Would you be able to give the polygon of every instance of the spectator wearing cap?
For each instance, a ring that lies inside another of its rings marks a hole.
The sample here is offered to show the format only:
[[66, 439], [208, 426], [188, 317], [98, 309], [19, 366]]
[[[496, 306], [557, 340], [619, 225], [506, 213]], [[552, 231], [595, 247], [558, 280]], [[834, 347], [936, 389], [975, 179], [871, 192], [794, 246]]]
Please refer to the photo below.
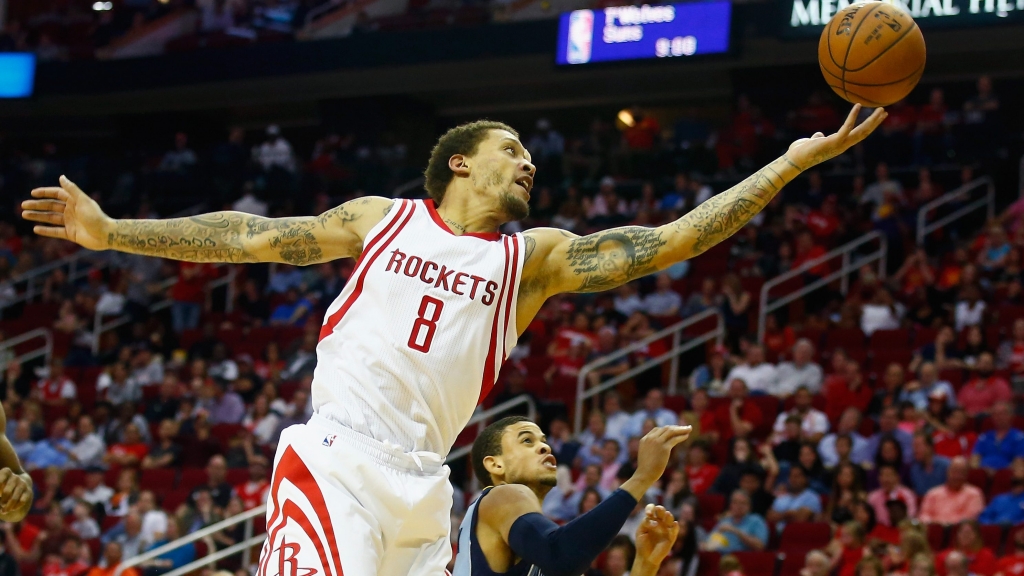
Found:
[[776, 370], [776, 379], [773, 385], [768, 390], [771, 394], [780, 397], [788, 397], [803, 388], [814, 394], [821, 391], [824, 377], [822, 367], [813, 361], [814, 347], [810, 340], [801, 337], [794, 345], [792, 350], [793, 360], [780, 363]]
[[[823, 437], [818, 445], [818, 453], [825, 467], [831, 469], [835, 468], [845, 455], [849, 461], [859, 466], [871, 460], [871, 455], [868, 451], [868, 441], [858, 433], [861, 421], [861, 412], [855, 407], [849, 407], [843, 413], [839, 420], [835, 431]], [[840, 444], [848, 443], [849, 452], [845, 454], [840, 454]], [[839, 440], [843, 437], [847, 440]]]
[[979, 522], [984, 525], [1006, 525], [1013, 526], [1024, 523], [1024, 460], [1016, 459], [1011, 466], [1011, 491], [995, 496], [979, 516]]
[[816, 445], [829, 430], [829, 422], [824, 413], [813, 408], [813, 398], [810, 391], [806, 387], [800, 386], [794, 396], [794, 407], [790, 411], [780, 413], [776, 419], [773, 428], [775, 444], [780, 442], [784, 430], [787, 417], [794, 416], [800, 419], [801, 425], [801, 439]]
[[682, 305], [682, 299], [680, 295], [672, 289], [672, 279], [668, 274], [662, 273], [657, 276], [656, 285], [656, 290], [643, 298], [643, 308], [646, 313], [655, 317], [673, 317], [678, 316]]
[[922, 411], [927, 409], [930, 398], [942, 398], [950, 409], [956, 405], [956, 394], [951, 384], [947, 381], [939, 379], [937, 368], [933, 362], [923, 362], [918, 369], [918, 378], [906, 384], [898, 396], [898, 402], [911, 402], [917, 410]]
[[911, 464], [909, 473], [911, 485], [917, 495], [922, 498], [932, 489], [943, 484], [946, 480], [950, 462], [947, 458], [935, 455], [932, 438], [928, 433], [921, 431], [915, 434], [913, 438], [913, 460]]
[[714, 397], [722, 397], [728, 394], [726, 377], [730, 369], [728, 361], [729, 354], [728, 349], [718, 344], [708, 353], [707, 362], [695, 369], [690, 378], [690, 384], [693, 391], [701, 390]]
[[746, 349], [743, 363], [736, 366], [730, 371], [726, 379], [730, 383], [737, 379], [742, 380], [750, 392], [768, 393], [772, 388], [777, 378], [777, 370], [775, 366], [765, 361], [763, 345], [752, 343]]
[[1008, 402], [999, 402], [992, 408], [992, 419], [993, 429], [982, 434], [976, 442], [971, 458], [971, 465], [993, 471], [1005, 469], [1009, 467], [1013, 460], [1024, 457], [1024, 432], [1013, 427], [1012, 405]]
[[74, 400], [77, 396], [77, 388], [74, 382], [65, 375], [63, 358], [53, 357], [50, 363], [47, 376], [39, 380], [36, 385], [33, 394], [36, 399], [45, 405], [64, 405], [70, 400]]
[[962, 387], [958, 395], [958, 402], [966, 411], [969, 416], [974, 416], [989, 413], [997, 403], [1011, 401], [1013, 395], [1008, 382], [1003, 378], [995, 374], [994, 358], [991, 353], [983, 352], [978, 357], [975, 376]]
[[656, 426], [665, 426], [677, 424], [678, 420], [678, 415], [674, 412], [664, 407], [664, 392], [659, 388], [652, 388], [645, 396], [643, 401], [642, 408], [638, 410], [630, 417], [630, 421], [626, 431], [629, 436], [643, 436], [640, 433], [643, 426], [643, 422], [649, 418], [654, 420]]
[[892, 526], [886, 503], [891, 500], [901, 500], [906, 504], [909, 516], [914, 517], [917, 510], [917, 498], [912, 490], [900, 483], [900, 470], [891, 464], [883, 464], [879, 469], [878, 474], [879, 488], [868, 494], [867, 501], [874, 509], [877, 521], [885, 526]]
[[158, 355], [154, 355], [150, 344], [146, 342], [142, 342], [134, 345], [134, 353], [131, 360], [131, 366], [132, 368], [130, 378], [137, 386], [142, 387], [161, 383], [164, 377], [164, 370], [162, 358]]
[[984, 508], [985, 499], [980, 489], [967, 483], [969, 468], [966, 458], [956, 457], [951, 460], [945, 484], [936, 487], [928, 491], [921, 503], [921, 511], [919, 519], [926, 523], [954, 524], [967, 520], [976, 520]]
[[742, 378], [730, 378], [729, 393], [730, 402], [719, 407], [716, 413], [716, 420], [721, 440], [729, 440], [735, 437], [748, 437], [762, 422], [763, 416], [760, 410], [748, 397], [747, 384]]

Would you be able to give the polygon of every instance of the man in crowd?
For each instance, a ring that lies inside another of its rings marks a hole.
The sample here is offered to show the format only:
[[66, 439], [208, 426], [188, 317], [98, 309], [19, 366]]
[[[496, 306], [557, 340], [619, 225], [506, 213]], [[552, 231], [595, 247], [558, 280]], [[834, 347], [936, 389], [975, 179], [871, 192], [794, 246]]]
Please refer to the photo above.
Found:
[[949, 464], [949, 459], [935, 455], [931, 436], [925, 432], [917, 432], [913, 439], [913, 460], [910, 470], [911, 486], [919, 497], [924, 497], [929, 490], [942, 484], [946, 481]]
[[884, 437], [891, 436], [899, 443], [902, 450], [904, 462], [908, 464], [911, 460], [913, 455], [912, 447], [913, 439], [912, 435], [904, 430], [899, 428], [899, 421], [898, 408], [893, 405], [882, 410], [879, 420], [879, 431], [868, 440], [868, 444], [865, 450], [866, 454], [873, 455], [877, 454], [879, 445]]
[[1006, 493], [994, 496], [978, 518], [979, 522], [986, 525], [1007, 525], [1012, 526], [1024, 523], [1024, 459], [1016, 459], [1011, 466], [1011, 490]]
[[721, 440], [727, 441], [735, 437], [748, 437], [761, 424], [763, 416], [760, 410], [748, 397], [748, 390], [746, 382], [738, 378], [729, 380], [729, 403], [721, 406], [716, 412], [716, 421], [719, 427]]
[[781, 438], [784, 431], [787, 416], [797, 416], [801, 422], [801, 439], [806, 442], [817, 444], [829, 429], [829, 421], [825, 414], [813, 407], [813, 397], [808, 388], [802, 386], [796, 390], [794, 397], [795, 404], [793, 409], [788, 412], [781, 412], [776, 419], [773, 427], [775, 444], [781, 442]]
[[997, 403], [1011, 401], [1013, 395], [1008, 382], [1003, 378], [995, 374], [995, 363], [993, 355], [988, 352], [982, 352], [978, 357], [974, 377], [961, 388], [958, 395], [958, 402], [971, 417], [989, 413]]
[[726, 514], [714, 528], [708, 538], [708, 548], [724, 554], [728, 553], [746, 551], [759, 551], [764, 549], [768, 541], [769, 534], [768, 527], [764, 519], [751, 512], [751, 503], [749, 495], [741, 490], [736, 490], [730, 497], [729, 507]]
[[801, 337], [794, 345], [792, 351], [793, 359], [779, 364], [776, 371], [776, 380], [770, 390], [771, 394], [780, 397], [788, 397], [802, 388], [806, 389], [813, 394], [821, 391], [824, 377], [822, 367], [813, 361], [814, 347], [810, 340]]
[[1013, 460], [1024, 457], [1024, 432], [1012, 427], [1013, 407], [1009, 402], [997, 402], [992, 409], [992, 417], [993, 429], [986, 432], [979, 437], [971, 457], [971, 466], [980, 467], [992, 472], [1008, 468]]
[[774, 524], [790, 522], [802, 522], [811, 521], [821, 513], [821, 499], [818, 494], [809, 489], [807, 474], [801, 466], [795, 466], [790, 469], [786, 492], [776, 498], [766, 518], [768, 522]]
[[969, 468], [967, 460], [961, 456], [951, 459], [948, 470], [946, 483], [929, 490], [922, 500], [919, 520], [925, 523], [956, 524], [965, 520], [976, 520], [984, 508], [985, 499], [980, 489], [967, 483]]
[[726, 381], [730, 382], [736, 379], [742, 380], [750, 391], [766, 393], [770, 392], [777, 379], [777, 370], [775, 366], [765, 361], [765, 353], [762, 344], [749, 343], [744, 356], [745, 362], [734, 367], [726, 377]]
[[855, 464], [860, 465], [871, 459], [867, 451], [868, 441], [858, 433], [861, 421], [861, 413], [856, 407], [852, 406], [843, 411], [835, 431], [823, 437], [818, 445], [818, 452], [824, 466], [831, 469], [835, 467], [840, 461], [840, 456], [837, 447], [839, 437], [845, 437], [849, 439], [850, 445], [849, 460]]
[[222, 509], [227, 506], [232, 494], [232, 487], [226, 482], [227, 466], [225, 458], [219, 454], [211, 457], [206, 469], [208, 478], [207, 483], [194, 489], [190, 495], [188, 500], [194, 507], [195, 497], [198, 491], [202, 489], [208, 491], [215, 505]]
[[674, 412], [664, 407], [664, 392], [659, 388], [653, 388], [647, 392], [644, 398], [642, 407], [631, 416], [627, 430], [629, 436], [642, 436], [641, 431], [644, 421], [649, 418], [654, 420], [657, 426], [664, 426], [675, 425], [678, 420], [678, 415]]
[[914, 518], [917, 508], [917, 499], [913, 491], [901, 484], [899, 470], [891, 464], [884, 464], [878, 468], [879, 487], [867, 495], [867, 502], [874, 508], [877, 521], [886, 526], [893, 526], [886, 503], [892, 500], [901, 500], [906, 504], [909, 516]]

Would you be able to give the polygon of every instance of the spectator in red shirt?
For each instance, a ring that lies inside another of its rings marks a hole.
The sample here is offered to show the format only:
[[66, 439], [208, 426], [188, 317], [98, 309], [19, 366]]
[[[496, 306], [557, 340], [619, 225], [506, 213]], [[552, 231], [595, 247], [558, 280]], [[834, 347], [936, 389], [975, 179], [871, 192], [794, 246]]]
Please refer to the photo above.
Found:
[[686, 473], [689, 479], [691, 491], [697, 495], [705, 494], [712, 486], [720, 471], [719, 467], [708, 462], [708, 446], [703, 442], [695, 442], [688, 453], [687, 460]]
[[77, 389], [75, 383], [64, 374], [63, 358], [53, 357], [50, 363], [48, 376], [37, 382], [34, 395], [37, 400], [46, 405], [65, 405], [70, 400], [74, 400], [77, 395]]
[[554, 357], [566, 355], [573, 344], [584, 343], [589, 349], [597, 346], [598, 342], [597, 338], [591, 330], [589, 316], [584, 312], [576, 312], [573, 316], [572, 324], [564, 326], [558, 329], [553, 340], [549, 346], [548, 355]]
[[994, 356], [990, 353], [984, 352], [978, 356], [977, 365], [974, 377], [961, 389], [958, 395], [958, 401], [969, 416], [976, 416], [989, 413], [996, 403], [1011, 401], [1013, 394], [1007, 381], [994, 373]]
[[977, 440], [977, 434], [969, 430], [965, 430], [968, 420], [966, 413], [963, 408], [956, 408], [950, 412], [944, 424], [936, 427], [937, 429], [933, 436], [935, 454], [949, 458], [960, 456], [968, 457], [972, 454], [974, 445]]
[[933, 88], [930, 93], [929, 102], [919, 108], [917, 115], [917, 125], [914, 143], [915, 157], [914, 164], [924, 164], [940, 162], [945, 158], [945, 151], [949, 147], [947, 142], [948, 134], [947, 107], [944, 101], [944, 94], [942, 88]]
[[1011, 339], [1003, 342], [998, 349], [998, 357], [999, 365], [1011, 371], [1012, 374], [1019, 375], [1024, 374], [1024, 318], [1019, 318], [1013, 322], [1012, 335]]
[[808, 228], [817, 240], [824, 242], [830, 241], [838, 229], [840, 222], [838, 215], [838, 199], [836, 195], [830, 194], [824, 200], [820, 208], [812, 211], [807, 215], [806, 224]]
[[763, 417], [759, 408], [748, 399], [748, 391], [746, 383], [738, 378], [734, 378], [729, 384], [729, 397], [731, 401], [727, 404], [720, 406], [716, 413], [716, 419], [721, 439], [726, 442], [734, 437], [748, 437], [762, 422]]
[[[793, 269], [798, 268], [806, 263], [822, 256], [826, 253], [825, 249], [814, 242], [814, 237], [808, 232], [802, 232], [797, 238], [795, 246], [795, 251], [794, 260], [792, 264]], [[827, 263], [821, 263], [809, 269], [807, 274], [817, 277], [822, 277], [828, 274], [829, 270]]]
[[825, 412], [831, 422], [836, 422], [847, 408], [852, 407], [857, 408], [862, 414], [866, 411], [873, 395], [872, 391], [864, 381], [859, 362], [850, 359], [845, 362], [842, 378], [831, 377], [825, 388], [826, 405]]
[[[992, 550], [984, 546], [980, 533], [979, 527], [976, 521], [964, 521], [958, 525], [953, 535], [951, 548], [939, 553], [936, 559], [937, 568], [940, 572], [940, 576], [944, 576], [947, 568], [947, 559], [954, 553], [962, 554], [965, 558], [968, 565], [969, 572], [978, 576], [992, 576], [997, 570], [997, 560]], [[949, 571], [950, 576], [954, 576], [952, 571]]]
[[267, 475], [267, 463], [266, 458], [261, 455], [257, 455], [250, 459], [249, 470], [249, 478], [246, 482], [239, 484], [234, 487], [235, 494], [241, 501], [245, 510], [249, 510], [258, 506], [266, 502], [269, 485], [269, 481]]
[[81, 540], [76, 536], [72, 535], [64, 538], [60, 545], [59, 555], [51, 555], [45, 559], [41, 572], [41, 576], [79, 576], [88, 571], [89, 567], [80, 557]]
[[121, 467], [137, 467], [145, 457], [149, 450], [147, 445], [143, 440], [138, 428], [134, 423], [129, 423], [124, 426], [122, 442], [111, 445], [103, 459], [105, 463], [115, 469]]
[[831, 565], [832, 570], [837, 572], [838, 576], [856, 576], [856, 569], [864, 554], [865, 544], [864, 540], [866, 535], [864, 526], [854, 520], [844, 524], [830, 547], [832, 552]]
[[202, 263], [178, 262], [178, 281], [171, 287], [169, 296], [172, 301], [171, 311], [173, 328], [176, 333], [180, 333], [185, 330], [194, 329], [198, 326], [202, 307], [205, 301], [206, 283], [217, 275], [214, 265]]

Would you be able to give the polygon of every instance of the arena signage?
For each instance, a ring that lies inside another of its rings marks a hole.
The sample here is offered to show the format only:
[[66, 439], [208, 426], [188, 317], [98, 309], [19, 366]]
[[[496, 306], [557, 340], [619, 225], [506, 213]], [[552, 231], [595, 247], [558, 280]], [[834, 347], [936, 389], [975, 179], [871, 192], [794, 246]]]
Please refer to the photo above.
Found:
[[727, 0], [697, 3], [608, 7], [601, 10], [579, 10], [561, 14], [556, 59], [558, 64], [571, 65], [622, 60], [685, 57], [701, 54], [723, 53], [728, 51], [731, 16], [731, 5]]
[[[911, 14], [923, 29], [939, 27], [987, 25], [1019, 20], [1024, 20], [1024, 0], [884, 0], [901, 6]], [[783, 25], [783, 34], [789, 36], [817, 36], [823, 27], [835, 13], [851, 4], [856, 3], [848, 0], [780, 0], [786, 20]]]

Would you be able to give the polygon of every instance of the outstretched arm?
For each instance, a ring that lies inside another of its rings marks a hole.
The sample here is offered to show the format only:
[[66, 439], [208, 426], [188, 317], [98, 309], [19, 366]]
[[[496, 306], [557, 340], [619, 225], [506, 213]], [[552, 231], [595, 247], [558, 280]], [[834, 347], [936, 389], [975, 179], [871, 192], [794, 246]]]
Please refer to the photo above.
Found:
[[860, 105], [852, 109], [843, 127], [836, 133], [826, 137], [820, 133], [793, 143], [785, 154], [732, 188], [711, 198], [678, 220], [656, 228], [633, 226], [611, 229], [582, 237], [553, 229], [530, 230], [526, 236], [527, 261], [523, 282], [528, 298], [534, 291], [545, 298], [561, 292], [594, 292], [607, 290], [668, 267], [677, 262], [697, 256], [737, 232], [757, 214], [790, 182], [806, 169], [839, 155], [868, 136], [887, 117], [883, 109], [877, 109], [863, 124], [855, 125]]
[[194, 262], [276, 262], [297, 265], [306, 265], [359, 255], [362, 249], [362, 240], [369, 231], [391, 208], [393, 200], [377, 197], [367, 197], [345, 203], [318, 216], [279, 218], [271, 219], [233, 211], [224, 211], [183, 218], [158, 220], [114, 219], [106, 215], [99, 205], [63, 175], [59, 186], [32, 190], [33, 200], [23, 201], [23, 218], [40, 223], [33, 230], [39, 235], [70, 240], [92, 250], [110, 250]]

